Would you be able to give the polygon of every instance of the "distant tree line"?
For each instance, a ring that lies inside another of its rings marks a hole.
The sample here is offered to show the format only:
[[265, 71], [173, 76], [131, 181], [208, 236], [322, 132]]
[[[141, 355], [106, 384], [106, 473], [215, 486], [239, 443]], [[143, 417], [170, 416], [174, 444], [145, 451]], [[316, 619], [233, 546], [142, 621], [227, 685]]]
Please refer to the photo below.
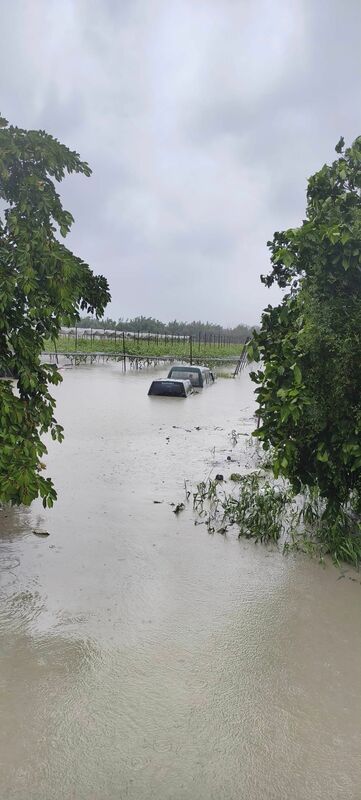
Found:
[[86, 316], [79, 319], [78, 327], [89, 328], [113, 329], [128, 332], [153, 333], [161, 333], [173, 335], [195, 336], [200, 334], [230, 336], [240, 338], [245, 338], [250, 335], [252, 328], [242, 323], [233, 328], [227, 328], [213, 323], [197, 321], [185, 322], [176, 320], [166, 323], [152, 317], [138, 316], [132, 319], [126, 319], [120, 318], [117, 322], [110, 318], [99, 320]]

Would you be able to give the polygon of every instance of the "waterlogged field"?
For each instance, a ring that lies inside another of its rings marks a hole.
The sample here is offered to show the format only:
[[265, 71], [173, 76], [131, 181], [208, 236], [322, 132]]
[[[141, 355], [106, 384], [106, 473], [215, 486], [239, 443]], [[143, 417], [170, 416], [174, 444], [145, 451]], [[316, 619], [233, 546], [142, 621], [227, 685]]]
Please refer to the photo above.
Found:
[[[277, 548], [237, 539], [237, 533], [208, 533], [206, 524], [196, 525], [191, 496], [187, 503], [185, 491], [217, 474], [245, 473], [253, 467], [253, 453], [248, 436], [254, 425], [253, 395], [247, 373], [236, 380], [218, 380], [214, 386], [187, 399], [147, 397], [150, 381], [165, 371], [122, 371], [119, 364], [64, 369], [64, 382], [57, 390], [57, 415], [67, 432], [63, 445], [49, 443], [48, 467], [58, 489], [59, 499], [53, 510], [44, 511], [38, 502], [29, 509], [0, 511], [0, 795], [7, 800], [171, 800], [355, 800], [360, 796], [361, 766], [359, 755], [361, 708], [360, 574], [349, 568], [337, 571], [330, 563], [325, 568], [303, 556], [283, 556]], [[185, 510], [173, 513], [180, 502]]]
[[[151, 339], [136, 338], [132, 335], [126, 339], [124, 344], [126, 355], [137, 356], [145, 358], [153, 356], [172, 356], [189, 359], [191, 357], [205, 361], [214, 358], [230, 358], [239, 359], [245, 345], [239, 344], [220, 344], [216, 341], [209, 343], [194, 341], [191, 348], [188, 340], [181, 340], [174, 337]], [[63, 336], [58, 339], [55, 346], [58, 353], [72, 353], [76, 351], [85, 353], [98, 352], [124, 354], [122, 336], [118, 334], [110, 339], [104, 338], [77, 337], [79, 338]], [[50, 340], [46, 340], [44, 350], [48, 352], [54, 352], [54, 343]]]

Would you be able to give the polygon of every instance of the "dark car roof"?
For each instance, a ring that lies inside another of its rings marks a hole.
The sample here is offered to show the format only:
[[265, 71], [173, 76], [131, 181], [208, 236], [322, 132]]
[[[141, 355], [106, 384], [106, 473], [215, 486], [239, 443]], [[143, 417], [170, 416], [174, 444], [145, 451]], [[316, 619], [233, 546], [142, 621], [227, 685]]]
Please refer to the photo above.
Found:
[[208, 367], [201, 365], [191, 365], [177, 364], [173, 364], [170, 370], [175, 369], [189, 372], [190, 371], [210, 371]]

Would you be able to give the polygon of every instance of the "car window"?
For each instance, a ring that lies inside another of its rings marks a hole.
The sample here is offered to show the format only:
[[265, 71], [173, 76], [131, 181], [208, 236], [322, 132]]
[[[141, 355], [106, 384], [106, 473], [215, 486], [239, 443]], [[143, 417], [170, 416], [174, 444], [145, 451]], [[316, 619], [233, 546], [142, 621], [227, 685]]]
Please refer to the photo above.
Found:
[[200, 386], [200, 377], [198, 372], [194, 371], [189, 371], [181, 369], [176, 368], [172, 368], [170, 372], [168, 377], [174, 379], [183, 379], [181, 380], [187, 379], [191, 382], [193, 386]]

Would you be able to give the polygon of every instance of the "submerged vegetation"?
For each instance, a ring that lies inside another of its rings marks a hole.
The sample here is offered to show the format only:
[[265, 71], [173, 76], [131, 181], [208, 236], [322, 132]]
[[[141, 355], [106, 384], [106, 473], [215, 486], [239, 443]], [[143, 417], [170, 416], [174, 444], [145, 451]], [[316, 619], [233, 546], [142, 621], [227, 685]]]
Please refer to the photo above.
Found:
[[224, 483], [211, 479], [198, 483], [193, 494], [193, 506], [196, 516], [195, 524], [204, 523], [209, 533], [219, 533], [223, 535], [231, 528], [237, 528], [239, 538], [251, 539], [255, 542], [281, 544], [284, 553], [300, 551], [317, 557], [322, 561], [326, 555], [330, 556], [335, 564], [347, 562], [358, 568], [361, 562], [361, 528], [347, 508], [342, 508], [336, 517], [330, 518], [324, 501], [317, 492], [311, 491], [295, 496], [289, 483], [283, 480], [276, 482], [271, 476], [267, 476], [259, 469], [248, 474], [237, 477], [237, 482], [230, 476], [233, 484], [229, 491]]

